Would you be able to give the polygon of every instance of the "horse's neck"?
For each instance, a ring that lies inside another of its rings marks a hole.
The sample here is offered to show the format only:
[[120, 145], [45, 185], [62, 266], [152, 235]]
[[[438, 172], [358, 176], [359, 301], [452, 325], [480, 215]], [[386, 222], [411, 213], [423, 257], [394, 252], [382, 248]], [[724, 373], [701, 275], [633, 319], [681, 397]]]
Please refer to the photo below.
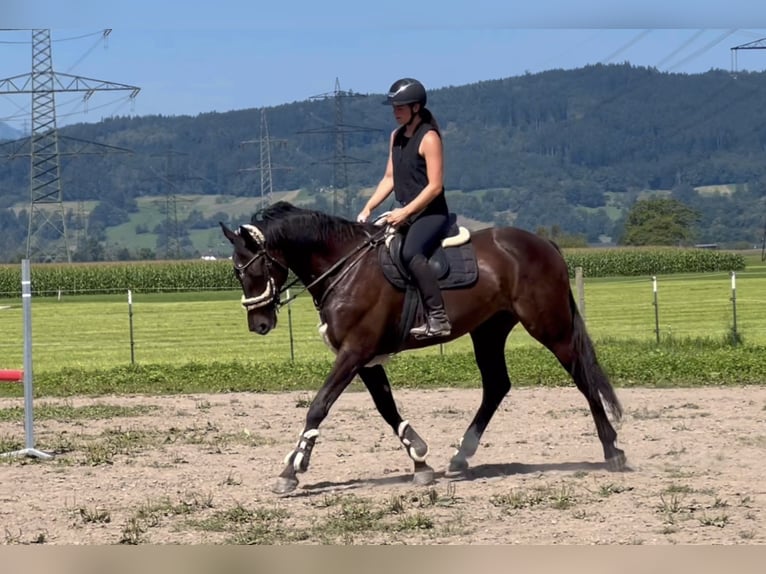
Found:
[[303, 248], [303, 249], [291, 251], [287, 261], [287, 265], [304, 285], [308, 285], [330, 269], [342, 256], [342, 254], [328, 254], [323, 251]]
[[315, 249], [309, 248], [302, 248], [285, 252], [288, 266], [304, 286], [308, 287], [315, 299], [321, 298], [328, 282], [323, 280], [312, 286], [323, 274], [333, 270], [329, 277], [335, 276], [337, 271], [332, 269], [347, 255], [357, 247], [353, 245], [328, 251], [324, 245]]

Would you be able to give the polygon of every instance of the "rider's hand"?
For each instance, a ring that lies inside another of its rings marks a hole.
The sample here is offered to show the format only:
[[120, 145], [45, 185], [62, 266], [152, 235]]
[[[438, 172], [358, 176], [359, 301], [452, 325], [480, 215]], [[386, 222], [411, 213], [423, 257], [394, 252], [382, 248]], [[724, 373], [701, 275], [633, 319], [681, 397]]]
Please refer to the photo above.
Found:
[[403, 224], [407, 222], [409, 215], [404, 208], [397, 208], [388, 213], [386, 220], [387, 222], [394, 227], [398, 227]]
[[363, 223], [367, 222], [370, 216], [370, 210], [365, 208], [357, 215], [356, 221], [362, 223]]

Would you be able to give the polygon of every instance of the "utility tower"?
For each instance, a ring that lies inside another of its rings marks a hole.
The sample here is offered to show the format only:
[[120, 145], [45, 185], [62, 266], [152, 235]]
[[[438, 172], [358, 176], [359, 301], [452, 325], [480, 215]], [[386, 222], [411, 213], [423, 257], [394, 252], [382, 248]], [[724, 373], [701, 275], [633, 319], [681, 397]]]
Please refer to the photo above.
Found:
[[180, 190], [179, 184], [194, 180], [200, 180], [204, 178], [188, 176], [188, 162], [185, 158], [187, 154], [170, 149], [161, 154], [164, 158], [164, 164], [162, 172], [150, 167], [155, 176], [163, 182], [165, 190], [164, 200], [162, 200], [160, 210], [164, 216], [166, 238], [164, 256], [167, 260], [173, 258], [182, 259], [182, 239], [186, 234], [182, 232], [178, 218], [178, 204], [187, 200], [178, 197]]
[[[737, 68], [737, 52], [740, 50], [759, 50], [766, 49], [766, 38], [762, 38], [748, 43], [737, 46], [731, 48], [732, 75], [736, 78]], [[766, 217], [764, 220], [764, 227], [762, 239], [761, 258], [762, 261], [766, 260]]]
[[260, 165], [256, 167], [242, 168], [240, 172], [245, 172], [260, 171], [260, 185], [261, 209], [272, 203], [273, 195], [273, 170], [289, 170], [293, 168], [286, 166], [276, 166], [272, 164], [271, 157], [271, 147], [273, 143], [286, 143], [285, 139], [277, 140], [270, 137], [265, 109], [261, 109], [260, 116], [260, 135], [258, 139], [241, 141], [241, 146], [259, 143], [260, 159]]
[[730, 49], [731, 53], [731, 58], [732, 74], [737, 74], [737, 54], [739, 50], [753, 50], [766, 49], [766, 38], [762, 38], [748, 43], [733, 47]]
[[[53, 68], [50, 29], [33, 29], [32, 34], [32, 72], [0, 80], [0, 94], [32, 94], [32, 131], [30, 141], [30, 198], [26, 258], [41, 261], [71, 261], [71, 257], [63, 201], [60, 173], [59, 137], [56, 118], [55, 94], [65, 92], [83, 92], [83, 100], [87, 102], [96, 91], [129, 91], [131, 100], [135, 98], [141, 88], [132, 86], [55, 72]], [[106, 38], [112, 30], [105, 30], [103, 34]]]
[[332, 98], [334, 102], [335, 112], [334, 125], [328, 127], [311, 129], [298, 132], [305, 134], [333, 134], [335, 142], [334, 153], [333, 157], [323, 160], [318, 163], [329, 163], [333, 165], [333, 178], [331, 187], [332, 193], [332, 214], [336, 214], [338, 206], [336, 193], [340, 190], [344, 195], [343, 209], [346, 216], [351, 216], [350, 210], [353, 197], [348, 188], [348, 164], [355, 164], [370, 163], [366, 161], [346, 155], [346, 134], [358, 132], [380, 132], [380, 129], [354, 125], [344, 123], [343, 114], [343, 102], [346, 98], [355, 97], [366, 97], [366, 95], [348, 91], [341, 90], [339, 80], [336, 76], [334, 92], [311, 96], [310, 100], [326, 100]]

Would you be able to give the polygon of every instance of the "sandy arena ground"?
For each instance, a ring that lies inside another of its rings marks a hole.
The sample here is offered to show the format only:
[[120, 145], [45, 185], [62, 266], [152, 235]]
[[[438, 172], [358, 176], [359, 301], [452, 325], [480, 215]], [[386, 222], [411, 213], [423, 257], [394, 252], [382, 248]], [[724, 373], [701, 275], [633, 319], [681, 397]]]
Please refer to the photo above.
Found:
[[[310, 467], [294, 494], [277, 498], [269, 491], [302, 427], [309, 393], [74, 398], [36, 401], [36, 447], [58, 453], [52, 461], [11, 458], [0, 459], [0, 540], [7, 544], [232, 543], [279, 544], [766, 544], [766, 387], [686, 389], [617, 389], [627, 414], [617, 428], [632, 471], [620, 473], [607, 472], [586, 401], [575, 389], [513, 389], [489, 426], [467, 479], [452, 481], [443, 478], [443, 470], [479, 402], [480, 390], [394, 391], [400, 410], [430, 445], [429, 463], [436, 469], [436, 483], [422, 488], [411, 485], [411, 462], [364, 392], [347, 392], [337, 402], [321, 429]], [[23, 445], [23, 422], [0, 422], [0, 445]], [[23, 406], [20, 399], [0, 399], [0, 410]]]

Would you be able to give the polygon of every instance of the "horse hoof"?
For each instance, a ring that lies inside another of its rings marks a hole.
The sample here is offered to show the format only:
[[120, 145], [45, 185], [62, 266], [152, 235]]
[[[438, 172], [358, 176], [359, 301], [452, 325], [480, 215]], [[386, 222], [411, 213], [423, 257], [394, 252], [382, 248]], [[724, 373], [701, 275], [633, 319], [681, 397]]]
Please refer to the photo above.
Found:
[[468, 470], [469, 465], [467, 460], [458, 458], [458, 459], [453, 458], [450, 462], [444, 474], [445, 478], [459, 478], [465, 476]]
[[619, 472], [623, 471], [627, 469], [627, 459], [624, 453], [621, 450], [618, 454], [613, 457], [606, 460], [607, 467], [609, 471], [614, 472]]
[[433, 468], [426, 465], [426, 467], [422, 469], [417, 470], [413, 475], [413, 484], [417, 486], [424, 486], [429, 485], [433, 483], [435, 474]]
[[291, 492], [296, 488], [298, 484], [298, 480], [295, 478], [291, 478], [279, 477], [276, 482], [273, 488], [272, 487], [272, 492], [279, 495], [283, 495], [287, 494]]

